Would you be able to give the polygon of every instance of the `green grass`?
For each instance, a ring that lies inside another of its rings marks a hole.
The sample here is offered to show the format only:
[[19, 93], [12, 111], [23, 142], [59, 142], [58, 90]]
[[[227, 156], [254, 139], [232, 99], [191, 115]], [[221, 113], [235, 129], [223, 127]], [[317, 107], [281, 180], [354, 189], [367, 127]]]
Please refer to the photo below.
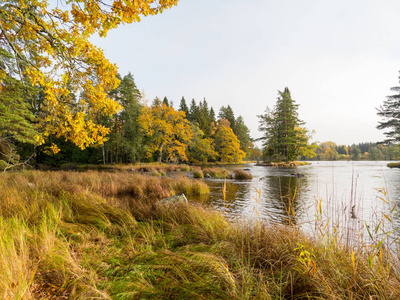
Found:
[[201, 183], [187, 178], [163, 178], [127, 173], [83, 172], [31, 172], [3, 173], [0, 177], [0, 298], [7, 299], [239, 299], [400, 299], [400, 283], [396, 259], [381, 248], [367, 247], [349, 248], [330, 238], [319, 239], [311, 238], [293, 226], [273, 226], [257, 220], [230, 222], [221, 214], [200, 205], [179, 205], [164, 208], [153, 204], [159, 199], [177, 193], [199, 194], [203, 192]]

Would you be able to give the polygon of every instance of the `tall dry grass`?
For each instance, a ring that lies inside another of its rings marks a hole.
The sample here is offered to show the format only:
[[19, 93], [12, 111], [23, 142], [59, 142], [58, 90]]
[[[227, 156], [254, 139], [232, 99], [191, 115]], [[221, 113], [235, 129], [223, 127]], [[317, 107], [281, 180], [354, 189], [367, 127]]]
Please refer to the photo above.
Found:
[[200, 183], [186, 178], [173, 179], [142, 176], [130, 173], [100, 173], [92, 171], [86, 173], [64, 172], [36, 172], [8, 173], [0, 175], [0, 299], [400, 299], [400, 284], [397, 267], [383, 251], [370, 261], [368, 252], [345, 246], [334, 239], [314, 239], [304, 234], [296, 226], [273, 226], [257, 220], [230, 222], [221, 214], [199, 205], [181, 205], [167, 206], [153, 205], [157, 199], [179, 192], [196, 193], [204, 192]]

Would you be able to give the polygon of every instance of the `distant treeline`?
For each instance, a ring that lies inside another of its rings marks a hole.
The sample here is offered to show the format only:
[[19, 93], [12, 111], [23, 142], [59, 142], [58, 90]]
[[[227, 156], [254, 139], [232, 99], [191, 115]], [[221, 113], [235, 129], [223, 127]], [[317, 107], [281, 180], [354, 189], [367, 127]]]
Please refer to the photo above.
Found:
[[315, 156], [311, 157], [307, 157], [305, 156], [301, 157], [301, 160], [396, 160], [400, 159], [400, 146], [395, 144], [385, 145], [371, 142], [367, 143], [352, 144], [351, 146], [343, 145], [338, 145], [334, 142], [328, 141], [329, 142], [317, 143], [314, 144], [314, 150]]

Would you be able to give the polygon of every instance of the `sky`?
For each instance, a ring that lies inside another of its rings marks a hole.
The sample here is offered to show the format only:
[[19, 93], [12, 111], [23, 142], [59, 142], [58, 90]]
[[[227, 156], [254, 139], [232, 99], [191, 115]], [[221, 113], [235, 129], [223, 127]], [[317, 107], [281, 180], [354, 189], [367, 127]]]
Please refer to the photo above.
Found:
[[177, 6], [165, 11], [160, 15], [143, 18], [141, 22], [122, 26], [109, 32], [107, 38], [94, 38], [92, 42], [104, 49], [107, 58], [118, 66], [122, 76], [131, 72], [139, 89], [144, 90], [149, 101], [167, 96], [177, 109], [183, 95], [189, 104], [193, 98], [198, 102], [205, 98], [218, 114], [220, 107], [231, 105], [236, 117], [243, 116], [253, 138], [261, 137], [262, 133], [258, 131], [258, 115], [263, 114], [267, 106], [273, 108], [279, 92], [288, 87], [293, 98], [299, 106], [299, 117], [310, 131], [314, 129], [313, 141], [323, 142], [328, 141], [349, 145], [362, 142], [376, 142], [384, 139], [383, 132], [376, 129], [377, 122], [381, 119], [376, 115], [377, 109], [391, 92], [390, 88], [399, 85], [400, 55], [400, 0], [338, 0], [334, 1], [316, 0], [180, 0]]

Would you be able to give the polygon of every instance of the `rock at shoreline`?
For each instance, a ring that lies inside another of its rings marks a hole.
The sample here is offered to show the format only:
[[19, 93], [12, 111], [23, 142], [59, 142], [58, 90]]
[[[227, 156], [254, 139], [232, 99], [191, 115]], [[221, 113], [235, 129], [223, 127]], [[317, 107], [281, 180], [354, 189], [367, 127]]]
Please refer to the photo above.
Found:
[[184, 193], [180, 193], [182, 194], [178, 194], [171, 197], [165, 198], [157, 202], [156, 205], [168, 205], [166, 206], [173, 205], [179, 203], [188, 203], [188, 201]]

